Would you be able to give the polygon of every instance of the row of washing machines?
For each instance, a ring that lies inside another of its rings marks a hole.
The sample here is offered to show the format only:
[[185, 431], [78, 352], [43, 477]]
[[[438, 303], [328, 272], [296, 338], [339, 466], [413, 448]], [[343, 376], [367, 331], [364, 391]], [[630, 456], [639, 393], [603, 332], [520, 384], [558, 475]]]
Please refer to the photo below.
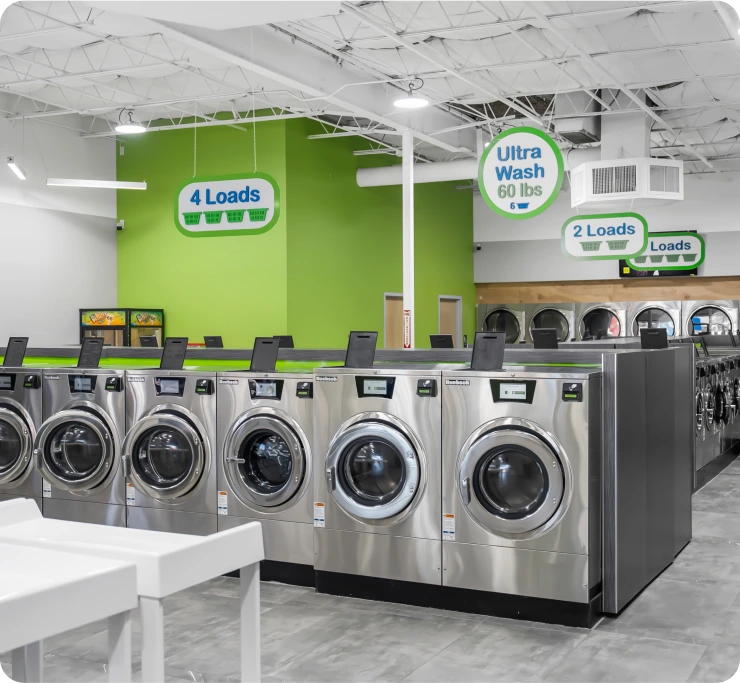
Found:
[[588, 303], [493, 304], [477, 305], [477, 322], [479, 330], [502, 332], [506, 333], [506, 343], [532, 342], [532, 330], [539, 328], [556, 328], [560, 342], [588, 340], [611, 337], [639, 337], [641, 328], [665, 328], [669, 337], [701, 335], [728, 335], [737, 333], [740, 302], [735, 300], [715, 301], [655, 301]]
[[[302, 577], [323, 592], [370, 595], [425, 604], [428, 591], [441, 589], [453, 608], [481, 611], [486, 600], [495, 599], [495, 613], [583, 624], [591, 623], [601, 591], [601, 371], [593, 368], [515, 368], [494, 372], [471, 371], [468, 367], [398, 366], [364, 368], [326, 367], [307, 373], [273, 373], [146, 370], [0, 368], [0, 495], [37, 497], [46, 517], [204, 535], [254, 520], [262, 521], [268, 564], [280, 578]], [[544, 618], [532, 608], [544, 599]]]

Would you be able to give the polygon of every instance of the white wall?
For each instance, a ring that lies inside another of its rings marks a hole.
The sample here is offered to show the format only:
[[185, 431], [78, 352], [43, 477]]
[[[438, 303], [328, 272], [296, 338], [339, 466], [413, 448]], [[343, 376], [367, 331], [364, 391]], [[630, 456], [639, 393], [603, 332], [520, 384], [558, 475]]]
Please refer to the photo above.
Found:
[[[562, 253], [560, 242], [561, 229], [564, 221], [580, 212], [570, 208], [570, 190], [563, 190], [550, 208], [538, 216], [524, 221], [507, 220], [494, 213], [479, 194], [474, 196], [474, 239], [482, 248], [475, 252], [475, 282], [515, 282], [558, 281], [618, 278], [618, 261], [577, 261], [569, 259]], [[701, 276], [740, 275], [740, 172], [685, 176], [683, 202], [635, 210], [646, 218], [651, 232], [675, 230], [697, 230], [706, 240], [706, 260], [699, 270]], [[628, 206], [622, 205], [614, 210], [630, 210]]]
[[[82, 139], [77, 132], [55, 125], [26, 121], [24, 133], [22, 122], [0, 119], [0, 160], [11, 153], [27, 174], [29, 180], [19, 181], [4, 163], [0, 163], [0, 347], [11, 336], [29, 336], [29, 346], [76, 344], [79, 338], [78, 309], [86, 307], [117, 306], [116, 213], [115, 190], [51, 188], [45, 185], [46, 177], [71, 177], [115, 179], [115, 142], [104, 139]], [[77, 119], [54, 117], [54, 123], [81, 126]], [[0, 98], [0, 107], [8, 111], [7, 103]]]

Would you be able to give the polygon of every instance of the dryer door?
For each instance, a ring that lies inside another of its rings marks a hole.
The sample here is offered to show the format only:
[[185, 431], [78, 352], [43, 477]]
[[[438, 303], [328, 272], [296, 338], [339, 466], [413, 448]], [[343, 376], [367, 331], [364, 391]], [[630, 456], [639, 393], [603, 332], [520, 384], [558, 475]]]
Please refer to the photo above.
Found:
[[619, 318], [614, 311], [603, 307], [595, 307], [586, 312], [583, 316], [580, 322], [580, 335], [583, 340], [600, 339], [611, 337], [619, 337], [622, 332]]
[[697, 390], [695, 397], [695, 406], [696, 416], [695, 420], [696, 428], [696, 435], [701, 436], [704, 428], [705, 410], [705, 403], [703, 394], [701, 390]]
[[128, 477], [135, 488], [143, 494], [155, 499], [169, 501], [187, 495], [197, 487], [208, 464], [203, 439], [193, 423], [181, 413], [160, 411], [144, 417], [133, 426], [127, 435], [123, 447]]
[[505, 343], [510, 344], [517, 343], [522, 333], [521, 326], [516, 315], [509, 310], [504, 308], [500, 308], [494, 310], [487, 315], [485, 319], [485, 327], [487, 331], [505, 333]]
[[24, 475], [30, 465], [33, 445], [30, 429], [24, 418], [15, 411], [0, 404], [0, 484], [9, 484], [17, 480]]
[[524, 427], [507, 427], [489, 431], [473, 442], [461, 459], [459, 467], [458, 491], [468, 512], [479, 524], [492, 533], [506, 536], [533, 533], [554, 518], [560, 509], [564, 499], [566, 476], [558, 448], [544, 436]]
[[273, 508], [289, 502], [296, 494], [302, 485], [307, 468], [305, 451], [297, 434], [286, 422], [272, 415], [256, 414], [236, 423], [227, 437], [224, 450], [224, 469], [228, 481], [233, 491], [244, 504], [251, 507]]
[[326, 474], [328, 488], [337, 504], [350, 514], [360, 519], [372, 520], [389, 519], [404, 511], [412, 502], [419, 488], [421, 464], [417, 453], [409, 437], [398, 427], [382, 422], [368, 421], [356, 423], [340, 433], [331, 444], [326, 463]]
[[101, 415], [93, 410], [79, 409], [67, 409], [54, 415], [43, 423], [37, 434], [34, 450], [37, 467], [47, 481], [57, 488], [73, 492], [90, 491], [105, 482], [115, 471], [117, 465], [115, 441], [108, 425]]
[[565, 342], [569, 341], [571, 333], [569, 322], [566, 316], [558, 310], [550, 308], [546, 308], [541, 310], [534, 315], [530, 325], [530, 337], [533, 329], [544, 328], [556, 329], [557, 337], [559, 342]]

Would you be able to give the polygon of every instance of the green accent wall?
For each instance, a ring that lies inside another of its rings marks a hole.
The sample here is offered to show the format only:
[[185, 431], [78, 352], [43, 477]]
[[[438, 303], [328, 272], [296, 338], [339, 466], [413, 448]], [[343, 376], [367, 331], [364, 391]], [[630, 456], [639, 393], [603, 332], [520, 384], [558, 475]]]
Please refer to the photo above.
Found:
[[[198, 340], [208, 334], [221, 334], [228, 347], [251, 347], [254, 337], [292, 333], [298, 348], [344, 348], [350, 329], [378, 330], [382, 347], [384, 293], [402, 291], [401, 187], [358, 188], [355, 178], [357, 168], [394, 163], [393, 156], [354, 156], [352, 151], [369, 145], [360, 138], [308, 140], [310, 133], [325, 132], [319, 123], [303, 119], [259, 123], [257, 127], [257, 170], [272, 175], [280, 186], [282, 207], [278, 224], [265, 234], [194, 238], [181, 234], [172, 221], [175, 190], [193, 176], [193, 130], [157, 132], [127, 139], [117, 164], [119, 180], [147, 180], [147, 191], [118, 191], [118, 218], [125, 220], [125, 229], [118, 233], [118, 306], [165, 308], [166, 334]], [[453, 189], [456, 183], [417, 184], [415, 191], [416, 275], [416, 347], [429, 347], [428, 335], [438, 332], [438, 295], [463, 297], [463, 331], [472, 340], [475, 324], [475, 289], [473, 281], [473, 212], [471, 191]], [[197, 176], [253, 172], [252, 126], [210, 127], [197, 129]]]

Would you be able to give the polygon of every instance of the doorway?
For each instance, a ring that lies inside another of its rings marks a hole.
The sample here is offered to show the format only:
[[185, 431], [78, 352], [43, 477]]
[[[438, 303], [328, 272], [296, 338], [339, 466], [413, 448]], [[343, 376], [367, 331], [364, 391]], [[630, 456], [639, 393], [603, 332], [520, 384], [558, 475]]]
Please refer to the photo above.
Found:
[[462, 330], [462, 297], [456, 296], [449, 296], [439, 295], [439, 334], [448, 334], [452, 335], [454, 348], [461, 348]]
[[403, 348], [403, 295], [396, 293], [384, 293], [384, 348]]

